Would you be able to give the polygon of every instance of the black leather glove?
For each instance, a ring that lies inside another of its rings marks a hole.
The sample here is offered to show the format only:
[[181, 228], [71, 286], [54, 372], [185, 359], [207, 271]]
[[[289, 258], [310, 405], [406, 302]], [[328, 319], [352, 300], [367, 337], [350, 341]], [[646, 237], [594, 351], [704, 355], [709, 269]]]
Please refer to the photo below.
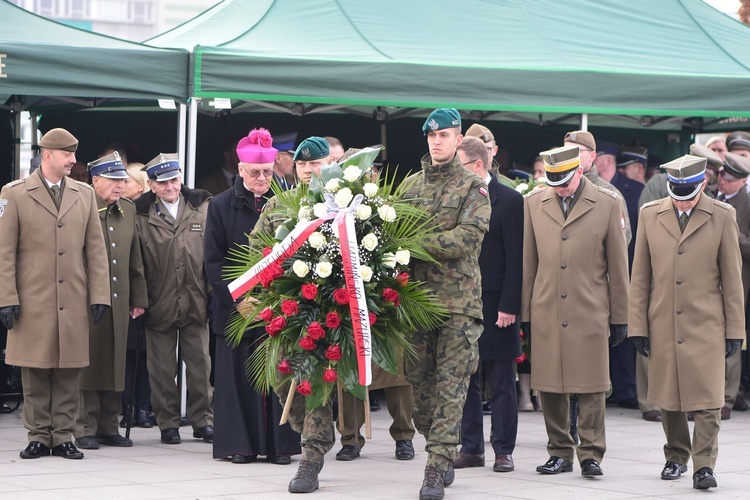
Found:
[[728, 358], [735, 354], [738, 351], [742, 344], [742, 340], [736, 339], [726, 339], [726, 351], [725, 358]]
[[530, 322], [522, 322], [521, 325], [521, 330], [523, 331], [524, 335], [528, 337], [530, 340], [531, 336], [531, 326]]
[[100, 322], [109, 306], [101, 304], [92, 304], [91, 308], [94, 324], [96, 325]]
[[645, 357], [649, 357], [650, 345], [650, 340], [646, 337], [630, 337], [630, 339], [633, 343], [638, 353]]
[[610, 324], [609, 346], [614, 347], [620, 344], [627, 337], [628, 331], [628, 325], [620, 325]]
[[18, 304], [13, 306], [7, 306], [0, 308], [0, 322], [4, 325], [7, 330], [11, 330], [14, 325], [14, 319], [18, 319], [20, 312]]

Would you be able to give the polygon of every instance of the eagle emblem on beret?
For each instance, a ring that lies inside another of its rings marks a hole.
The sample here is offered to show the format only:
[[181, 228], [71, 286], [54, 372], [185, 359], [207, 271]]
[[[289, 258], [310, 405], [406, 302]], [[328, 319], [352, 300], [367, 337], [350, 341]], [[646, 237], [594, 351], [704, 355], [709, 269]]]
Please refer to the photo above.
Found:
[[305, 148], [301, 150], [301, 156], [304, 158], [308, 158], [311, 156], [309, 148]]
[[439, 128], [439, 124], [433, 119], [431, 119], [427, 122], [427, 126], [431, 129], [429, 130], [436, 130]]

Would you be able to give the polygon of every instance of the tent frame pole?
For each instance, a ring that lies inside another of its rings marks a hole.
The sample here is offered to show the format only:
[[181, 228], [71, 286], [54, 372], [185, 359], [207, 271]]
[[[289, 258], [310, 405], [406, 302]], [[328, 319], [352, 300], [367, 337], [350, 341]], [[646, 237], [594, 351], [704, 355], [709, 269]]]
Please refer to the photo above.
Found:
[[581, 130], [586, 131], [588, 130], [588, 114], [584, 112], [581, 116]]
[[194, 98], [190, 98], [189, 103], [187, 130], [188, 137], [187, 140], [187, 159], [186, 157], [187, 172], [186, 183], [188, 187], [193, 188], [195, 187], [195, 166], [196, 150], [197, 146], [196, 141], [197, 134], [198, 100]]

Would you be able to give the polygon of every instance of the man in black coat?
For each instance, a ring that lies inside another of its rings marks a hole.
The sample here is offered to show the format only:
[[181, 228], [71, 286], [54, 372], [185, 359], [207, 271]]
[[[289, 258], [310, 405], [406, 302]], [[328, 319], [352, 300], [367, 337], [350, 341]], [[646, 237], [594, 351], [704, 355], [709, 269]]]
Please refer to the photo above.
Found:
[[235, 305], [228, 288], [229, 280], [223, 279], [223, 268], [228, 262], [229, 250], [240, 244], [248, 244], [248, 235], [253, 229], [266, 202], [272, 195], [269, 184], [273, 178], [273, 161], [278, 151], [271, 146], [271, 135], [264, 129], [255, 129], [237, 145], [239, 161], [239, 174], [232, 187], [215, 197], [209, 207], [207, 216], [204, 259], [206, 275], [213, 288], [213, 320], [212, 327], [216, 343], [216, 358], [213, 457], [230, 459], [234, 463], [253, 463], [259, 455], [265, 455], [268, 461], [277, 464], [290, 464], [290, 455], [301, 453], [300, 436], [287, 425], [278, 425], [282, 409], [275, 393], [261, 394], [254, 391], [245, 374], [245, 362], [251, 353], [260, 335], [258, 331], [247, 331], [238, 347], [233, 349], [224, 338], [225, 327]]
[[512, 456], [515, 446], [518, 423], [515, 360], [521, 353], [518, 316], [521, 304], [524, 199], [518, 192], [500, 183], [495, 176], [488, 172], [488, 152], [484, 143], [478, 139], [467, 136], [457, 150], [464, 166], [484, 179], [487, 184], [492, 211], [489, 230], [484, 239], [479, 260], [482, 277], [483, 331], [479, 341], [480, 369], [471, 376], [462, 421], [462, 449], [454, 464], [455, 468], [485, 466], [484, 450], [481, 376], [491, 389], [491, 442], [495, 455], [494, 472], [509, 472], [515, 470]]

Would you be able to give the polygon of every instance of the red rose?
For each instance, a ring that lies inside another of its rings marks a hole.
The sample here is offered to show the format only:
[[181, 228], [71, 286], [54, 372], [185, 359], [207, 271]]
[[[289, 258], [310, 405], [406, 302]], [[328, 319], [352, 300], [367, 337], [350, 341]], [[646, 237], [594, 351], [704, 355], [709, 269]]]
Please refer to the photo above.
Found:
[[301, 293], [304, 298], [308, 300], [314, 300], [317, 295], [318, 290], [316, 284], [307, 284], [302, 285], [301, 289]]
[[311, 385], [309, 381], [305, 380], [297, 386], [297, 392], [302, 395], [306, 396], [312, 394], [312, 390]]
[[326, 315], [326, 319], [325, 323], [328, 328], [334, 328], [338, 327], [341, 323], [341, 320], [337, 312], [331, 312]]
[[312, 322], [308, 327], [307, 331], [309, 336], [314, 340], [316, 340], [324, 338], [326, 334], [325, 330], [320, 323], [316, 322]]
[[284, 271], [282, 267], [278, 264], [272, 264], [274, 265], [270, 266], [272, 272], [273, 278], [274, 279], [280, 278], [284, 275]]
[[333, 295], [334, 301], [341, 305], [347, 305], [349, 302], [349, 295], [346, 289], [341, 288], [336, 290], [335, 290]]
[[323, 382], [328, 383], [332, 383], [336, 381], [337, 379], [337, 373], [335, 369], [331, 369], [329, 368], [324, 370], [324, 373], [322, 377]]
[[278, 316], [271, 321], [270, 324], [266, 325], [265, 330], [270, 336], [274, 337], [280, 333], [286, 326], [286, 319], [282, 316]]
[[519, 330], [520, 339], [521, 338], [525, 337], [524, 336], [524, 334], [523, 330]]
[[310, 351], [314, 350], [316, 348], [316, 344], [315, 340], [308, 335], [307, 336], [303, 336], [299, 341], [299, 345], [305, 350]]
[[273, 318], [274, 314], [273, 310], [270, 307], [266, 307], [259, 315], [260, 318], [267, 323], [270, 322]]
[[396, 291], [391, 288], [385, 288], [382, 293], [382, 295], [383, 299], [389, 302], [391, 302], [397, 305], [396, 303], [397, 303], [399, 299], [399, 295]]
[[265, 257], [268, 256], [272, 251], [273, 250], [269, 247], [264, 247], [262, 254], [264, 258]]
[[292, 373], [292, 368], [291, 366], [286, 359], [284, 359], [278, 364], [277, 369], [278, 371], [283, 374], [288, 374]]
[[526, 354], [524, 353], [521, 354], [521, 355], [515, 358], [515, 362], [518, 364], [520, 364], [524, 362], [527, 358]]
[[267, 268], [259, 272], [259, 274], [260, 282], [264, 288], [268, 288], [273, 280], [274, 279], [272, 275], [272, 274], [268, 268]]
[[326, 350], [324, 354], [326, 358], [332, 361], [339, 361], [342, 357], [341, 347], [338, 345], [330, 345]]
[[284, 314], [288, 316], [293, 316], [298, 314], [299, 310], [297, 302], [293, 300], [284, 300], [281, 305], [281, 309]]
[[409, 281], [409, 277], [408, 273], [404, 272], [401, 272], [396, 278], [396, 282], [402, 287], [406, 286], [407, 285]]
[[375, 313], [371, 312], [369, 314], [369, 322], [370, 326], [374, 325], [375, 324], [377, 319], [377, 315]]

